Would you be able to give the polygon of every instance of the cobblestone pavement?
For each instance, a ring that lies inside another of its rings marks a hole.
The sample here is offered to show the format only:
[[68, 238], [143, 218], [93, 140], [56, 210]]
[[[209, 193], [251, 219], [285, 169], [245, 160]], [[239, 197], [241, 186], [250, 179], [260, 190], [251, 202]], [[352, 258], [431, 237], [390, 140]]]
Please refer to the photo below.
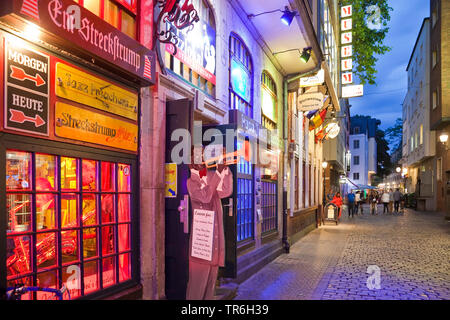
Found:
[[313, 231], [292, 246], [289, 254], [281, 255], [239, 286], [235, 299], [262, 300], [306, 300], [333, 299], [346, 300], [359, 299], [407, 300], [450, 299], [450, 222], [446, 222], [441, 214], [408, 210], [402, 215], [380, 214], [383, 207], [379, 206], [377, 215], [368, 215], [368, 207], [364, 207], [364, 214], [349, 218], [344, 215], [341, 222], [338, 226], [330, 222]]

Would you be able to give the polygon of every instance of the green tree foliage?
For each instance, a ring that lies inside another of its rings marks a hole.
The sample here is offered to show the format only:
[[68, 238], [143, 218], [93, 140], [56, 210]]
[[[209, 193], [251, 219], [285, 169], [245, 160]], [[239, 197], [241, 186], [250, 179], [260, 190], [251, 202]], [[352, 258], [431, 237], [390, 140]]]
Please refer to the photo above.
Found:
[[386, 139], [389, 143], [389, 144], [393, 146], [392, 150], [397, 150], [402, 144], [403, 127], [403, 123], [401, 118], [397, 118], [395, 124], [385, 130], [385, 135]]
[[[382, 44], [388, 31], [387, 23], [390, 19], [389, 11], [394, 10], [388, 4], [388, 0], [341, 0], [340, 5], [353, 5], [352, 26], [353, 62], [356, 66], [353, 70], [354, 74], [358, 76], [362, 84], [375, 84], [376, 75], [377, 71], [375, 65], [378, 60], [376, 56], [382, 55], [392, 49]], [[371, 22], [380, 25], [380, 28], [369, 28]], [[376, 11], [371, 11], [371, 6], [375, 6], [380, 9]]]
[[392, 167], [391, 158], [388, 152], [389, 150], [389, 146], [387, 141], [385, 137], [385, 133], [383, 130], [377, 129], [375, 139], [376, 137], [377, 149], [377, 176], [382, 177], [389, 175], [392, 171]]

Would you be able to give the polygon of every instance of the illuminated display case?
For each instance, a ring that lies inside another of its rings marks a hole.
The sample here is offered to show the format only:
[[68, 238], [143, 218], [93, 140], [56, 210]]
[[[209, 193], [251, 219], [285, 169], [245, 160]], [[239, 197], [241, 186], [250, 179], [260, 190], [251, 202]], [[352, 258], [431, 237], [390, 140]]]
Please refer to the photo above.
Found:
[[[54, 154], [36, 151], [36, 146], [19, 150], [7, 147], [2, 150], [5, 163], [5, 170], [2, 179], [6, 187], [6, 230], [3, 234], [6, 238], [6, 254], [3, 258], [6, 263], [6, 282], [9, 287], [19, 284], [32, 285], [51, 288], [59, 288], [63, 285], [68, 286], [71, 299], [98, 293], [107, 288], [117, 287], [127, 282], [133, 281], [133, 271], [136, 267], [133, 261], [135, 255], [132, 234], [134, 228], [133, 206], [134, 160], [130, 159], [104, 156], [98, 159], [98, 155], [78, 153], [76, 157], [68, 157], [64, 154]], [[38, 292], [25, 295], [21, 298], [41, 300], [48, 299], [52, 295]], [[61, 149], [63, 153], [71, 154], [70, 150]], [[64, 298], [68, 298], [67, 292]]]

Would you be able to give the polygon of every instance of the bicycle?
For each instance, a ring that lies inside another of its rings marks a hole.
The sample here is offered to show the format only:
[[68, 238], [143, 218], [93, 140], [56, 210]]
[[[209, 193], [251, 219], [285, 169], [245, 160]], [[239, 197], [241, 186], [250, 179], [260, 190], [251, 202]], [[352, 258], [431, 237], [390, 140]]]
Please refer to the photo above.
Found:
[[68, 295], [68, 299], [70, 300], [70, 293], [66, 286], [64, 285], [59, 289], [49, 288], [34, 286], [25, 286], [21, 284], [20, 284], [13, 287], [8, 287], [6, 291], [7, 299], [8, 300], [22, 300], [22, 295], [23, 295], [29, 292], [48, 292], [56, 294], [57, 300], [63, 300], [63, 296], [66, 291]]

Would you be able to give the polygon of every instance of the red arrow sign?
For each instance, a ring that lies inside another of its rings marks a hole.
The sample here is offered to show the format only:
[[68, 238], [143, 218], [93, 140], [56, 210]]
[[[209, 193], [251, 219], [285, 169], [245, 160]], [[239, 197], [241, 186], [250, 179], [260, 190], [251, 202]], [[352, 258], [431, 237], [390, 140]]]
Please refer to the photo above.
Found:
[[34, 123], [36, 127], [40, 127], [46, 123], [40, 116], [36, 114], [34, 118], [26, 116], [25, 116], [23, 112], [18, 110], [12, 109], [10, 109], [11, 115], [10, 119], [8, 120], [14, 122], [19, 123], [23, 123], [26, 121], [32, 122]]
[[25, 72], [22, 68], [14, 67], [16, 66], [11, 66], [11, 77], [18, 80], [23, 81], [26, 79], [33, 81], [38, 87], [45, 84], [45, 82], [43, 78], [37, 73], [34, 77], [25, 73]]

